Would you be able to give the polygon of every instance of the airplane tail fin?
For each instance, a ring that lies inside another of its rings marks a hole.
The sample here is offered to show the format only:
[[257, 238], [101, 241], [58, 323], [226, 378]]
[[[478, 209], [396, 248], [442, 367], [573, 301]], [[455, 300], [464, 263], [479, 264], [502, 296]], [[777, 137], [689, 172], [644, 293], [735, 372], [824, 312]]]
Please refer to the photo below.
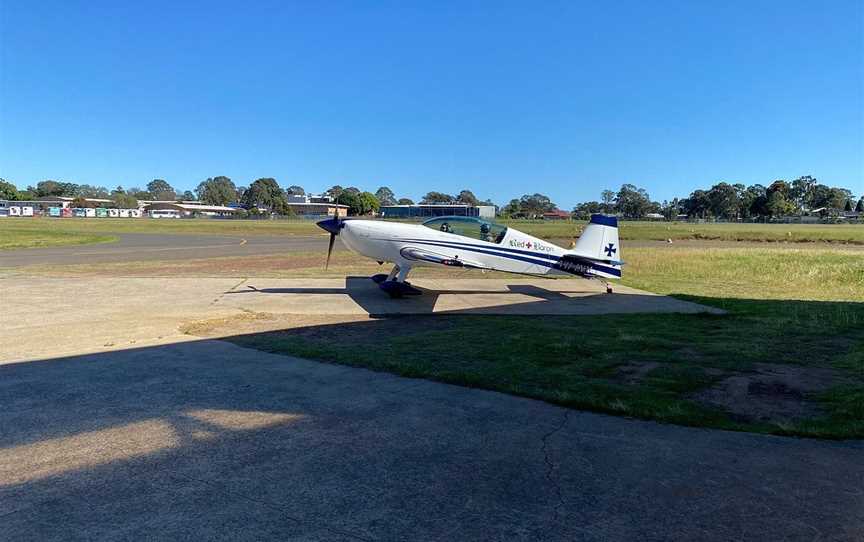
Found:
[[597, 263], [592, 266], [593, 273], [608, 278], [621, 278], [621, 250], [619, 242], [618, 225], [617, 218], [598, 214], [594, 214], [573, 248], [568, 253], [574, 256], [587, 259]]

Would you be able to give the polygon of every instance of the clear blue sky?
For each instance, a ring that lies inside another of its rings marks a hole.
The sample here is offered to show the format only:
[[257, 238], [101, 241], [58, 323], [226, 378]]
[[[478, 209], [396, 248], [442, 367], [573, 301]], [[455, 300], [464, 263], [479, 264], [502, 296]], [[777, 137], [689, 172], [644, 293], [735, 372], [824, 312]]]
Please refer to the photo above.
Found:
[[179, 189], [192, 189], [207, 176], [228, 175], [240, 186], [264, 175], [317, 192], [339, 183], [373, 191], [382, 184], [415, 199], [430, 189], [455, 193], [466, 187], [501, 204], [526, 192], [545, 192], [564, 209], [627, 181], [646, 188], [654, 199], [670, 198], [719, 181], [764, 183], [811, 173], [824, 183], [864, 191], [864, 2], [643, 1], [629, 2], [361, 2], [104, 2], [2, 1], [0, 5], [0, 176], [22, 187], [46, 178], [107, 186], [143, 186], [152, 178], [163, 178]]

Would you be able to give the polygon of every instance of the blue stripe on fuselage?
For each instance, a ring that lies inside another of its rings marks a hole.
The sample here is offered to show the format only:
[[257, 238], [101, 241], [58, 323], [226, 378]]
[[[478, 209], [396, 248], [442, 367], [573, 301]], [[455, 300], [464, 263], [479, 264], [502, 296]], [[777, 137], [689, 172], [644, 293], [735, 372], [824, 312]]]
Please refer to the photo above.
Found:
[[[414, 239], [399, 239], [399, 241], [413, 242], [446, 248], [463, 249], [471, 251], [525, 262], [550, 268], [557, 268], [556, 264], [560, 261], [561, 257], [552, 255], [541, 255], [519, 250], [509, 249], [501, 247], [489, 247], [464, 243], [437, 240], [433, 241]], [[617, 269], [585, 260], [584, 263], [592, 269], [618, 277], [621, 277], [621, 271]], [[537, 260], [513, 254], [508, 253], [513, 252], [524, 254], [531, 256], [544, 258], [551, 261]], [[493, 252], [496, 248], [505, 252]]]
[[[452, 243], [444, 241], [405, 240], [399, 240], [402, 241], [448, 248], [468, 250], [473, 252], [496, 256], [510, 259], [517, 260], [552, 268], [555, 264], [544, 260], [537, 260], [513, 254], [492, 251], [490, 247], [486, 247], [475, 245], [456, 243]], [[557, 258], [554, 260], [557, 262]]]
[[[443, 243], [447, 243], [455, 247], [480, 248], [490, 250], [496, 250], [510, 253], [521, 254], [556, 261], [561, 257], [550, 254], [545, 254], [524, 250], [507, 248], [495, 245], [495, 246], [480, 245], [451, 241], [435, 240], [435, 242]], [[401, 241], [424, 242], [426, 241], [422, 239], [398, 239]]]

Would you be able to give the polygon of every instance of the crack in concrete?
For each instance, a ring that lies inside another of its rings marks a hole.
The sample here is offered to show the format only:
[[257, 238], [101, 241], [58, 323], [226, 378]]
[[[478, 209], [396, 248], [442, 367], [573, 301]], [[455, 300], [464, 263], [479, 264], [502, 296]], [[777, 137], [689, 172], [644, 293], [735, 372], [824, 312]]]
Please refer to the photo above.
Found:
[[560, 515], [560, 511], [565, 503], [561, 486], [556, 474], [555, 476], [556, 467], [550, 457], [548, 447], [548, 440], [557, 433], [564, 429], [568, 422], [571, 410], [565, 409], [561, 422], [558, 426], [541, 437], [541, 451], [546, 468], [546, 479], [552, 486], [556, 495], [558, 502], [555, 508], [555, 514], [556, 520]]
[[231, 292], [235, 290], [246, 282], [248, 281], [248, 276], [226, 291], [217, 296], [209, 305], [212, 306], [221, 301], [224, 296]]

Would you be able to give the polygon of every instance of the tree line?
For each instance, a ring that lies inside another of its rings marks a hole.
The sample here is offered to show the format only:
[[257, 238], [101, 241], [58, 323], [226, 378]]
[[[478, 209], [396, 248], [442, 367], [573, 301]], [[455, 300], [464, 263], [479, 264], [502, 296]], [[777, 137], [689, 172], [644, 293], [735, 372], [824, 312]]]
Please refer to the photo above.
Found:
[[[245, 186], [238, 186], [227, 176], [209, 177], [200, 183], [193, 192], [188, 190], [181, 193], [163, 179], [155, 179], [147, 184], [145, 189], [134, 187], [127, 189], [119, 186], [112, 190], [101, 186], [46, 180], [20, 191], [12, 184], [0, 178], [0, 199], [15, 200], [32, 200], [46, 197], [57, 196], [74, 198], [73, 205], [77, 207], [94, 206], [85, 199], [109, 199], [112, 206], [123, 208], [137, 208], [139, 200], [174, 201], [196, 201], [204, 204], [221, 206], [239, 205], [250, 214], [269, 213], [280, 215], [293, 215], [288, 196], [304, 196], [306, 192], [302, 186], [293, 185], [283, 189], [274, 178], [260, 178]], [[368, 215], [377, 212], [381, 206], [400, 205], [413, 205], [415, 201], [406, 197], [397, 198], [394, 192], [387, 186], [382, 186], [374, 193], [363, 191], [354, 186], [344, 187], [335, 184], [323, 193], [334, 202], [348, 206], [349, 215]], [[430, 190], [421, 200], [422, 204], [494, 205], [490, 200], [480, 201], [471, 190], [463, 190], [455, 196]]]
[[[707, 189], [695, 189], [688, 197], [661, 202], [653, 201], [647, 191], [632, 184], [623, 184], [618, 191], [603, 190], [599, 201], [590, 201], [578, 204], [572, 211], [573, 218], [586, 219], [593, 213], [616, 214], [629, 219], [640, 219], [652, 214], [661, 215], [669, 221], [686, 214], [688, 218], [747, 219], [768, 219], [819, 211], [821, 215], [835, 216], [845, 211], [864, 212], [864, 194], [857, 201], [852, 192], [845, 188], [827, 186], [811, 176], [802, 176], [792, 181], [776, 180], [767, 186], [756, 184], [750, 186], [720, 182]], [[93, 206], [84, 199], [108, 199], [111, 205], [122, 208], [137, 208], [139, 200], [176, 201], [197, 201], [210, 205], [239, 205], [251, 214], [270, 213], [281, 215], [293, 215], [288, 200], [291, 195], [306, 195], [303, 186], [293, 185], [283, 189], [274, 178], [260, 178], [245, 186], [237, 186], [228, 176], [215, 176], [202, 181], [194, 191], [179, 192], [163, 179], [153, 179], [143, 189], [136, 187], [124, 189], [121, 185], [112, 190], [103, 187], [50, 180], [45, 180], [19, 191], [13, 184], [0, 179], [0, 199], [29, 200], [52, 196], [75, 197], [74, 206]], [[398, 198], [388, 186], [381, 186], [373, 193], [351, 186], [334, 185], [323, 193], [334, 201], [347, 206], [350, 215], [368, 215], [377, 212], [381, 206], [415, 204], [409, 197]], [[496, 213], [507, 218], [536, 219], [557, 208], [546, 194], [527, 194], [500, 207], [496, 206]], [[490, 199], [480, 200], [471, 190], [465, 189], [454, 195], [436, 191], [425, 193], [420, 204], [495, 205]]]
[[814, 213], [824, 216], [837, 216], [844, 212], [864, 212], [864, 194], [857, 201], [852, 191], [845, 188], [827, 186], [811, 176], [802, 176], [790, 182], [778, 179], [767, 186], [759, 184], [747, 186], [740, 183], [733, 184], [720, 182], [707, 189], [695, 189], [688, 197], [660, 202], [652, 201], [647, 191], [630, 184], [624, 184], [618, 191], [604, 190], [601, 194], [601, 201], [591, 201], [578, 204], [573, 210], [574, 218], [584, 219], [593, 213], [617, 214], [626, 218], [637, 219], [644, 218], [650, 214], [658, 214], [669, 220], [685, 215], [689, 218], [734, 220], [741, 219], [752, 219], [761, 220]]

